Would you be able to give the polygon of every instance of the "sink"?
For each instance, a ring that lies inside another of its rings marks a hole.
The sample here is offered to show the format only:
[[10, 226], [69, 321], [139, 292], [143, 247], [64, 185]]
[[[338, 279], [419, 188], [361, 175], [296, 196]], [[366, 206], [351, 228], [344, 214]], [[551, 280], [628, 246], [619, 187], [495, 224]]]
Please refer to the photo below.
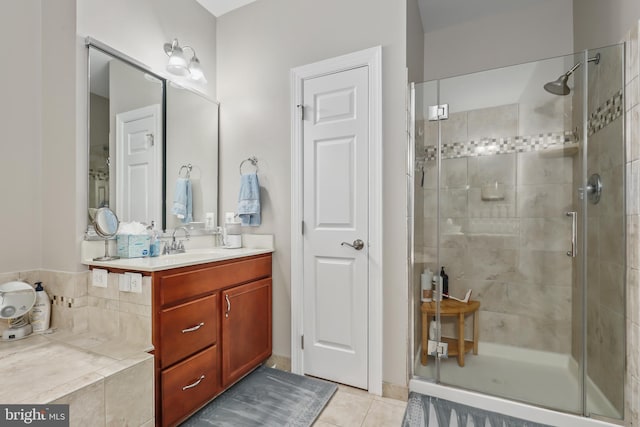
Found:
[[[210, 257], [215, 257], [224, 254], [227, 250], [223, 248], [217, 248], [194, 249], [189, 250], [189, 249], [182, 253], [177, 253], [165, 255], [161, 255], [155, 258], [156, 259], [160, 261], [165, 260], [165, 261], [186, 262], [190, 260], [196, 261], [202, 259], [206, 259]], [[150, 257], [150, 261], [151, 260], [155, 259]]]

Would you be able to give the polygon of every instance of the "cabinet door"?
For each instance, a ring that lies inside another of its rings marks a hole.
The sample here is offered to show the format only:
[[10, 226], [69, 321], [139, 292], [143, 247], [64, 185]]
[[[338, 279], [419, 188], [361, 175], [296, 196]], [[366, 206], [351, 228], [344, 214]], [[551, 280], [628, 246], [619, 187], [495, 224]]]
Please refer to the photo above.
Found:
[[222, 381], [223, 387], [227, 387], [266, 359], [271, 355], [272, 347], [272, 282], [270, 278], [227, 289], [222, 294], [222, 323]]

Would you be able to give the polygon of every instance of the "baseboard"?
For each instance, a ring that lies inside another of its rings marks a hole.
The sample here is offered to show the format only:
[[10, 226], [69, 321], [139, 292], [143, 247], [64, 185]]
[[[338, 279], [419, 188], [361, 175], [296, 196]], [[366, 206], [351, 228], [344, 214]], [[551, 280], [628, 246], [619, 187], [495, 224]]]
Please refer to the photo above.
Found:
[[[382, 393], [383, 397], [386, 397], [407, 402], [408, 398], [409, 390], [408, 386], [399, 385], [383, 382]], [[291, 358], [289, 357], [273, 354], [265, 361], [265, 366], [276, 369], [291, 372]]]
[[291, 372], [291, 358], [289, 357], [272, 354], [265, 363], [265, 366], [289, 372]]
[[382, 393], [383, 397], [404, 401], [408, 401], [409, 390], [408, 386], [405, 386], [383, 382]]

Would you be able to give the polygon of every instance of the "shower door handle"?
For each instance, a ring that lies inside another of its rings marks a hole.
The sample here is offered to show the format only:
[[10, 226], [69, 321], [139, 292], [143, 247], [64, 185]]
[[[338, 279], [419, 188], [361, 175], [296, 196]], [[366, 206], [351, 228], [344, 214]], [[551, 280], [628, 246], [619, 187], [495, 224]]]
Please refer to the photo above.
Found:
[[570, 216], [572, 221], [571, 234], [571, 250], [566, 253], [569, 257], [576, 257], [576, 247], [577, 225], [577, 212], [573, 211], [568, 211], [570, 212], [566, 212], [566, 216]]

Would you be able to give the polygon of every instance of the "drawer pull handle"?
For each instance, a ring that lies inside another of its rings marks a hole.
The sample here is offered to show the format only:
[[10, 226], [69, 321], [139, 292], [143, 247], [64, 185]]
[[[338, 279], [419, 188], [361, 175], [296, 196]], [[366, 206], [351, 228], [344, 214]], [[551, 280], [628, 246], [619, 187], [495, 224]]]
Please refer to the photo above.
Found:
[[205, 380], [205, 375], [201, 375], [199, 379], [193, 383], [182, 387], [182, 390], [185, 391], [188, 389], [195, 387], [199, 385], [204, 378]]
[[184, 329], [180, 332], [185, 333], [186, 333], [195, 331], [199, 329], [203, 326], [204, 326], [204, 322], [201, 322], [201, 323], [195, 326], [188, 328]]
[[228, 294], [225, 294], [225, 297], [227, 305], [227, 309], [225, 315], [226, 319], [227, 317], [228, 319], [231, 306], [230, 301]]

